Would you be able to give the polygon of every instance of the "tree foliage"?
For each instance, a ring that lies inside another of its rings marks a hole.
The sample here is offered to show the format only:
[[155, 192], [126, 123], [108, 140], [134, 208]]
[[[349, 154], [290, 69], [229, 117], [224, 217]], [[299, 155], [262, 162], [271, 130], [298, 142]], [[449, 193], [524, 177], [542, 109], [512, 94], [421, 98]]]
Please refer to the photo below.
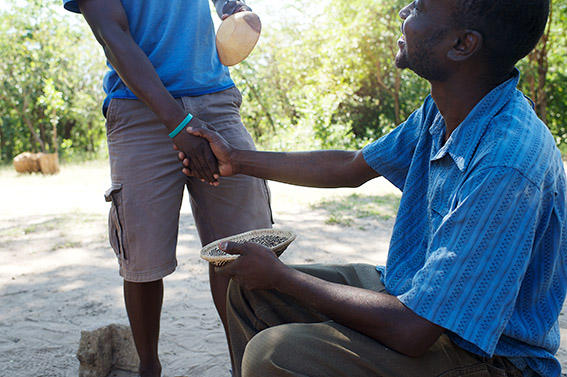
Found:
[[54, 0], [30, 0], [20, 5], [16, 5], [10, 10], [0, 14], [0, 158], [7, 160], [24, 151], [60, 152], [64, 157], [72, 153], [96, 152], [104, 135], [100, 105], [102, 98], [101, 82], [104, 69], [104, 60], [90, 33], [78, 17], [59, 11], [60, 3]]
[[556, 138], [557, 143], [563, 150], [567, 149], [567, 123], [564, 119], [567, 109], [567, 92], [564, 87], [567, 79], [567, 62], [565, 58], [567, 54], [567, 37], [564, 32], [567, 24], [567, 0], [554, 0], [552, 4], [547, 27], [543, 36], [534, 50], [520, 64], [523, 77], [520, 84], [522, 89], [535, 103], [536, 110], [541, 119], [546, 123]]
[[[401, 23], [398, 12], [408, 1], [358, 0], [343, 2], [320, 0], [315, 3], [294, 3], [300, 10], [290, 6], [282, 16], [283, 20], [275, 30], [272, 24], [269, 30], [263, 33], [260, 44], [244, 65], [237, 66], [231, 71], [246, 98], [242, 111], [245, 123], [265, 148], [291, 149], [321, 147], [358, 147], [387, 132], [401, 122], [423, 101], [429, 90], [429, 84], [411, 72], [398, 70], [394, 64]], [[535, 50], [519, 64], [522, 75], [520, 88], [535, 101], [538, 114], [548, 125], [560, 146], [567, 148], [567, 123], [562, 119], [567, 112], [567, 92], [564, 85], [567, 74], [565, 25], [567, 25], [567, 0], [553, 0], [548, 30]], [[297, 16], [309, 13], [309, 18]]]
[[[391, 130], [420, 105], [429, 90], [429, 84], [408, 70], [400, 71], [394, 64], [401, 23], [398, 12], [408, 0], [355, 0], [345, 1], [317, 0], [310, 2], [298, 0], [288, 3], [275, 22], [265, 25], [259, 44], [248, 59], [230, 70], [244, 97], [242, 112], [243, 122], [263, 148], [285, 150], [320, 148], [357, 148]], [[100, 111], [103, 95], [101, 88], [103, 74], [105, 70], [103, 54], [81, 17], [62, 11], [59, 0], [24, 0], [10, 10], [0, 14], [0, 159], [8, 160], [22, 151], [56, 151], [65, 156], [97, 150], [104, 138], [103, 118]], [[534, 100], [538, 114], [548, 125], [560, 146], [567, 151], [567, 122], [562, 120], [567, 111], [567, 91], [565, 87], [567, 76], [567, 37], [564, 29], [567, 24], [567, 0], [553, 0], [549, 26], [536, 49], [519, 64], [522, 75], [520, 88]]]
[[357, 147], [385, 133], [401, 122], [419, 103], [428, 89], [425, 82], [409, 72], [395, 69], [394, 64], [401, 23], [397, 13], [405, 1], [388, 2], [381, 0], [362, 1], [355, 0], [347, 2], [322, 1], [310, 6], [319, 10], [305, 10], [311, 17], [296, 23], [291, 19], [284, 19], [279, 26], [264, 33], [261, 44], [245, 64], [235, 67], [232, 72], [247, 100], [243, 110], [244, 121], [261, 143], [270, 147], [290, 149], [305, 147]]

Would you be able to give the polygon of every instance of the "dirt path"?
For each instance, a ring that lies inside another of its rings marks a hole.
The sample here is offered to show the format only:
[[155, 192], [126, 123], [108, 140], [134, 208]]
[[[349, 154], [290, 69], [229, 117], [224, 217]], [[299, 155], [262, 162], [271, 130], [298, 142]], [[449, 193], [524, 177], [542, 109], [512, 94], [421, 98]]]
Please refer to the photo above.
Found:
[[[23, 376], [77, 376], [78, 363], [75, 357], [81, 330], [90, 330], [112, 323], [128, 323], [122, 300], [121, 279], [118, 275], [116, 262], [108, 245], [106, 231], [106, 216], [108, 205], [102, 197], [110, 182], [106, 163], [95, 162], [64, 167], [59, 175], [50, 177], [38, 175], [18, 176], [9, 169], [0, 170], [0, 303], [0, 375], [8, 377]], [[390, 216], [355, 217], [348, 222], [350, 226], [341, 225], [328, 205], [312, 206], [325, 200], [341, 202], [353, 194], [391, 198], [400, 193], [383, 179], [377, 179], [357, 189], [310, 189], [272, 183], [273, 212], [277, 227], [295, 230], [299, 237], [281, 257], [288, 263], [308, 263], [316, 261], [326, 263], [360, 262], [384, 264], [393, 220]], [[228, 376], [229, 360], [223, 333], [209, 293], [206, 263], [197, 256], [200, 246], [187, 200], [185, 199], [181, 217], [178, 256], [179, 269], [166, 279], [160, 350], [165, 376], [180, 376], [219, 377]], [[567, 350], [560, 348], [561, 359], [567, 359]]]

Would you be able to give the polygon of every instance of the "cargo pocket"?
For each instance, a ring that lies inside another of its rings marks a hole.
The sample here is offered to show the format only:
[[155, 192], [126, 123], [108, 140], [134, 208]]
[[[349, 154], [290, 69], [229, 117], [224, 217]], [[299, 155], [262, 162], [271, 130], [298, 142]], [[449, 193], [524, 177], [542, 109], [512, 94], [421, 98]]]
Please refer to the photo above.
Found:
[[129, 261], [128, 260], [126, 249], [126, 240], [124, 228], [124, 218], [122, 206], [122, 184], [117, 184], [113, 183], [111, 187], [105, 192], [105, 199], [107, 202], [111, 202], [111, 206], [108, 219], [109, 240], [112, 247], [121, 263]]

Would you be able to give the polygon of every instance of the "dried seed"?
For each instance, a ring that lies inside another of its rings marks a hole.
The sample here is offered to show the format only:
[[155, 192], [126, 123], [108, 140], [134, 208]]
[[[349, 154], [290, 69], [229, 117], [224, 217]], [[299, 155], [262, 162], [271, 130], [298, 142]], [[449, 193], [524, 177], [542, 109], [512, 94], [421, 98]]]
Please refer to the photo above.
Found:
[[[246, 240], [242, 240], [235, 242], [241, 244], [246, 242], [250, 242], [257, 243], [266, 247], [271, 248], [280, 244], [288, 238], [275, 235], [264, 235], [256, 236]], [[210, 256], [217, 256], [226, 255], [226, 253], [217, 247], [216, 247], [210, 251]]]

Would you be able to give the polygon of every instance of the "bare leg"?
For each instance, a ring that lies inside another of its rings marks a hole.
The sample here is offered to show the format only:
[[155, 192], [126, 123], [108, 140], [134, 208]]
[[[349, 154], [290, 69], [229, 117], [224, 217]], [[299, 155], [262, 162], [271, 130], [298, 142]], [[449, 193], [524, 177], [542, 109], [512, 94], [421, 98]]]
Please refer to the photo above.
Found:
[[163, 299], [163, 280], [159, 280], [145, 283], [137, 283], [124, 281], [124, 295], [126, 307], [137, 351], [140, 358], [140, 377], [159, 377], [161, 374], [161, 366], [158, 355], [158, 343], [160, 324], [160, 316]]
[[[211, 263], [209, 266], [209, 277], [210, 285], [214, 303], [224, 328], [228, 346], [230, 352], [231, 343], [230, 339], [227, 324], [226, 301], [227, 289], [230, 278], [222, 275], [216, 274], [214, 270], [214, 267]], [[232, 362], [232, 353], [229, 352], [230, 356]]]

